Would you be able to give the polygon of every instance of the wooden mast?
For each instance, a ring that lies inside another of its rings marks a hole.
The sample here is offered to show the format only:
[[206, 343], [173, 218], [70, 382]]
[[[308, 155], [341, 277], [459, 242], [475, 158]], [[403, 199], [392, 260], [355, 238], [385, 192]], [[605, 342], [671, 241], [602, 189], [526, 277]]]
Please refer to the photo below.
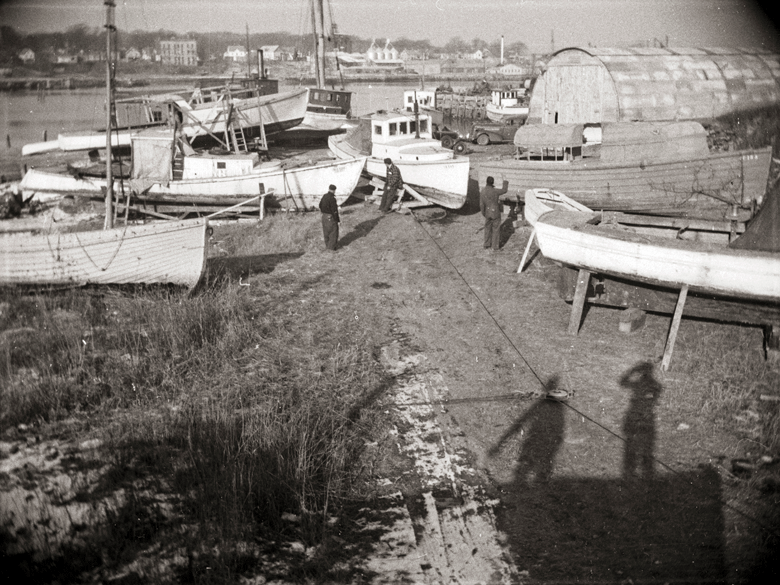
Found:
[[324, 89], [326, 84], [325, 73], [325, 60], [324, 21], [323, 0], [313, 0], [312, 6], [313, 12], [313, 21], [316, 49], [316, 83], [318, 88]]
[[114, 15], [115, 4], [114, 0], [103, 0], [106, 7], [106, 79], [107, 96], [106, 109], [106, 184], [104, 229], [113, 229], [113, 191], [112, 154], [111, 135], [113, 116], [112, 65], [112, 33], [115, 32]]

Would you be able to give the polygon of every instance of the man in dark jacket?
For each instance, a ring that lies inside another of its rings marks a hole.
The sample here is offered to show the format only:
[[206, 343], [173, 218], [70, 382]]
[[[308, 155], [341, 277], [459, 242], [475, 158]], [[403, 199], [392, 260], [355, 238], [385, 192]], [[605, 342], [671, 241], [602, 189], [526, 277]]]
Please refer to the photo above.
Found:
[[486, 180], [486, 185], [482, 190], [480, 194], [480, 210], [485, 219], [484, 232], [484, 249], [492, 247], [493, 251], [498, 251], [500, 246], [501, 206], [499, 199], [500, 195], [506, 193], [508, 189], [508, 181], [504, 180], [501, 190], [494, 187], [494, 177], [488, 176]]
[[386, 166], [386, 179], [384, 191], [380, 207], [380, 211], [385, 212], [391, 211], [392, 205], [398, 190], [403, 188], [403, 180], [400, 171], [392, 162], [391, 158], [385, 158], [384, 162]]
[[336, 185], [330, 185], [328, 191], [321, 199], [319, 203], [319, 208], [322, 214], [322, 223], [324, 240], [327, 250], [336, 251], [339, 232], [339, 223], [340, 221], [337, 202], [335, 196]]

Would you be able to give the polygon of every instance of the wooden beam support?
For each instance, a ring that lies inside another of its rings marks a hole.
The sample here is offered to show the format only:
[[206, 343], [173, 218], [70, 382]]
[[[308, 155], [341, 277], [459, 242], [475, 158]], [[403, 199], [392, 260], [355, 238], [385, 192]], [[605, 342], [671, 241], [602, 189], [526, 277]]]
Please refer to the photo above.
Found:
[[669, 367], [670, 362], [675, 343], [683, 312], [684, 307], [688, 292], [688, 284], [682, 286], [679, 295], [667, 341], [663, 356], [661, 367], [662, 371], [667, 371]]
[[581, 320], [585, 302], [588, 285], [590, 277], [590, 272], [584, 269], [580, 269], [578, 275], [577, 283], [574, 296], [568, 329], [568, 334], [577, 336]]
[[535, 236], [535, 227], [534, 227], [528, 241], [526, 246], [520, 263], [517, 270], [517, 273], [521, 273], [525, 265], [526, 260], [532, 244]]

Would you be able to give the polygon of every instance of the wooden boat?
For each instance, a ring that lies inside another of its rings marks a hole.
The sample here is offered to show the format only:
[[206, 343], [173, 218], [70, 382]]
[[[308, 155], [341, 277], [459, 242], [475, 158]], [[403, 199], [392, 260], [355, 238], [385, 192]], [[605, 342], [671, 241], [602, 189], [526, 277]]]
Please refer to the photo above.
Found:
[[491, 95], [491, 101], [486, 104], [486, 116], [491, 120], [498, 122], [502, 122], [509, 119], [525, 119], [528, 117], [529, 109], [526, 98], [526, 90], [522, 88], [516, 88], [514, 89], [492, 90]]
[[[305, 119], [309, 90], [302, 88], [290, 91], [265, 95], [251, 95], [256, 92], [250, 88], [234, 90], [227, 87], [199, 89], [188, 100], [177, 94], [159, 94], [121, 100], [125, 104], [137, 103], [147, 111], [147, 122], [131, 127], [112, 131], [112, 147], [131, 146], [133, 136], [150, 128], [173, 125], [176, 119], [184, 134], [194, 146], [210, 146], [219, 141], [217, 137], [223, 135], [228, 127], [232, 125], [242, 130], [246, 140], [272, 135], [296, 126]], [[106, 147], [105, 132], [95, 132], [61, 133], [56, 140], [23, 145], [22, 155], [31, 155], [55, 150], [70, 151], [101, 149]]]
[[142, 225], [128, 225], [107, 230], [83, 231], [70, 233], [34, 234], [13, 234], [0, 236], [0, 285], [82, 285], [89, 284], [168, 283], [192, 288], [197, 284], [204, 270], [207, 254], [207, 219], [158, 222]]
[[465, 205], [469, 175], [469, 159], [455, 154], [432, 137], [432, 123], [429, 115], [381, 111], [359, 119], [358, 126], [343, 135], [329, 136], [328, 143], [331, 150], [339, 159], [366, 157], [365, 168], [371, 176], [384, 179], [386, 174], [385, 158], [390, 158], [399, 169], [405, 184], [409, 185], [431, 203], [452, 209], [458, 209]]
[[[336, 197], [339, 204], [343, 203], [356, 188], [366, 158], [327, 161], [315, 164], [299, 164], [274, 160], [263, 163], [257, 153], [223, 153], [197, 152], [180, 139], [175, 139], [173, 129], [164, 129], [136, 134], [132, 140], [131, 178], [124, 180], [115, 180], [112, 185], [116, 193], [133, 193], [134, 200], [142, 205], [153, 208], [160, 206], [225, 206], [234, 204], [256, 195], [273, 191], [269, 203], [297, 209], [310, 209], [315, 207], [329, 184], [337, 185]], [[95, 198], [101, 198], [107, 184], [105, 178], [34, 169], [29, 169], [19, 185], [24, 197], [28, 199], [35, 195], [52, 194], [84, 195]]]
[[742, 220], [748, 219], [761, 203], [766, 189], [771, 159], [771, 148], [715, 153], [709, 153], [706, 132], [697, 122], [637, 122], [633, 123], [602, 123], [598, 139], [587, 141], [582, 136], [598, 136], [598, 129], [577, 124], [561, 125], [527, 125], [519, 128], [513, 141], [518, 150], [513, 158], [481, 162], [478, 167], [480, 185], [490, 175], [503, 175], [520, 198], [527, 189], [546, 188], [562, 192], [591, 209], [679, 216], [718, 220], [731, 216], [736, 208]]
[[302, 122], [284, 133], [277, 140], [296, 142], [302, 142], [323, 139], [330, 135], [344, 132], [352, 126], [347, 122], [351, 117], [351, 104], [352, 92], [343, 89], [339, 90], [326, 88], [325, 25], [325, 20], [322, 0], [311, 2], [312, 15], [314, 24], [315, 52], [315, 67], [316, 87], [309, 89], [308, 103], [305, 116]]
[[[662, 286], [679, 288], [684, 287], [715, 295], [777, 302], [780, 298], [780, 252], [739, 248], [738, 239], [728, 246], [675, 238], [678, 230], [668, 230], [669, 236], [639, 234], [623, 225], [611, 221], [603, 222], [599, 213], [556, 209], [551, 210], [536, 217], [534, 229], [541, 253], [549, 259], [586, 270]], [[539, 203], [531, 201], [534, 197], [534, 190], [526, 193], [532, 208], [538, 208]]]

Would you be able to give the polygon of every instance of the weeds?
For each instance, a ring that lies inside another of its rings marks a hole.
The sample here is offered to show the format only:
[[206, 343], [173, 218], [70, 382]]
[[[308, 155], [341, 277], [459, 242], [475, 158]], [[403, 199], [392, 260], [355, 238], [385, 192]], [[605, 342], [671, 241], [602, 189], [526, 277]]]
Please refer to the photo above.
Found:
[[[165, 289], [96, 291], [82, 290], [28, 296], [12, 291], [3, 292], [3, 332], [0, 338], [1, 431], [23, 422], [54, 421], [82, 412], [111, 429], [110, 449], [116, 473], [105, 476], [113, 485], [100, 488], [105, 494], [125, 483], [128, 468], [135, 482], [157, 475], [165, 478], [165, 487], [179, 499], [183, 521], [197, 527], [197, 542], [219, 542], [226, 555], [217, 563], [230, 575], [236, 570], [227, 552], [262, 536], [273, 538], [291, 530], [282, 517], [286, 512], [299, 518], [294, 537], [311, 545], [322, 541], [330, 518], [350, 492], [366, 430], [375, 416], [370, 398], [384, 377], [371, 352], [376, 344], [370, 318], [359, 321], [341, 318], [342, 309], [307, 295], [306, 287], [292, 288], [281, 279], [269, 278], [267, 285], [258, 282], [250, 294], [243, 287], [215, 284], [193, 296]], [[111, 542], [126, 536], [145, 541], [160, 538], [161, 521], [138, 523], [145, 515], [133, 512], [112, 517]], [[307, 217], [297, 221], [284, 217], [262, 228], [277, 235], [290, 250], [305, 248], [308, 231], [319, 226]], [[237, 230], [228, 243], [235, 254], [260, 254], [262, 239], [245, 237], [251, 226]]]

